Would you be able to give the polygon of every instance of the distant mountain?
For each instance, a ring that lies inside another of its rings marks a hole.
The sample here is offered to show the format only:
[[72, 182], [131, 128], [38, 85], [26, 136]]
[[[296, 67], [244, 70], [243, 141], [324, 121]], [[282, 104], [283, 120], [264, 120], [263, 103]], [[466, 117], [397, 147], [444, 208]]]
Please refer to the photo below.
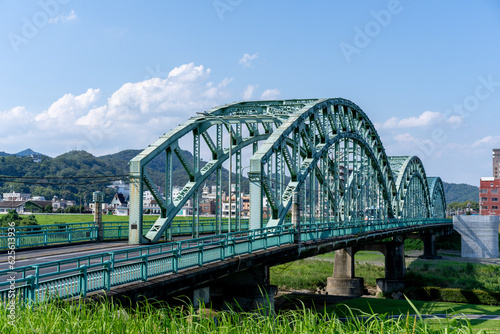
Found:
[[453, 202], [458, 202], [462, 203], [468, 200], [478, 202], [479, 198], [479, 187], [466, 184], [459, 184], [449, 183], [443, 182], [447, 205]]
[[22, 157], [34, 155], [47, 156], [44, 154], [36, 152], [29, 148], [14, 154], [7, 153], [3, 151], [0, 152], [0, 157], [4, 156], [12, 156], [14, 155], [18, 157]]
[[[85, 151], [71, 151], [53, 158], [45, 156], [36, 161], [27, 155], [23, 156], [13, 155], [0, 156], [0, 176], [32, 177], [37, 178], [50, 177], [67, 178], [67, 180], [50, 180], [42, 181], [29, 179], [21, 183], [17, 179], [14, 183], [0, 177], [0, 193], [10, 191], [11, 187], [13, 191], [31, 194], [37, 196], [44, 196], [47, 200], [56, 195], [67, 200], [91, 199], [93, 191], [101, 191], [105, 193], [105, 200], [109, 202], [114, 195], [114, 190], [107, 187], [112, 181], [88, 178], [90, 176], [105, 176], [124, 175], [123, 180], [127, 182], [129, 171], [128, 162], [142, 150], [126, 150], [114, 154], [96, 157]], [[164, 190], [165, 180], [165, 152], [151, 161], [146, 168], [153, 181]], [[178, 158], [173, 156], [173, 186], [183, 186], [189, 181], [188, 176]], [[182, 155], [188, 164], [193, 164], [193, 155], [187, 151], [182, 151]], [[247, 193], [249, 186], [247, 178], [242, 179], [242, 190]], [[211, 175], [206, 182], [208, 186], [215, 185], [215, 175]], [[222, 179], [227, 180], [229, 171], [222, 169]], [[223, 182], [222, 189], [227, 190], [227, 182]], [[87, 177], [84, 179], [75, 180], [71, 177]], [[200, 166], [204, 166], [206, 162], [201, 161]], [[34, 184], [35, 181], [43, 184]]]
[[40, 153], [34, 151], [29, 148], [14, 154], [15, 155], [21, 157], [35, 155], [40, 155], [45, 156], [44, 154]]

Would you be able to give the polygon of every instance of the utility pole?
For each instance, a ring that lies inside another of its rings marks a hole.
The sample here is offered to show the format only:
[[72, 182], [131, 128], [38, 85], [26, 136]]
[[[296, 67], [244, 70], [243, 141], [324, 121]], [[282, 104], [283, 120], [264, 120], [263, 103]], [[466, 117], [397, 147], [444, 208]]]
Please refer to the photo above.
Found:
[[102, 192], [98, 191], [97, 192], [93, 192], [93, 200], [95, 204], [94, 215], [94, 220], [95, 224], [98, 228], [98, 233], [97, 238], [100, 242], [104, 240], [104, 230], [102, 220], [102, 204], [104, 199], [104, 195]]

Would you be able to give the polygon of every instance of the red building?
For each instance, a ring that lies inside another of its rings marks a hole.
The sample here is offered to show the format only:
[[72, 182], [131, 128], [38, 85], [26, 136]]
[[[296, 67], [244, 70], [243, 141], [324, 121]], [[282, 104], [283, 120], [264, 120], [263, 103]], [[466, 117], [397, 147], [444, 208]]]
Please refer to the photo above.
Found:
[[500, 187], [500, 178], [488, 177], [484, 177], [480, 179], [479, 196], [480, 215], [500, 215], [500, 211], [499, 209], [500, 203], [499, 201], [500, 195], [499, 191]]

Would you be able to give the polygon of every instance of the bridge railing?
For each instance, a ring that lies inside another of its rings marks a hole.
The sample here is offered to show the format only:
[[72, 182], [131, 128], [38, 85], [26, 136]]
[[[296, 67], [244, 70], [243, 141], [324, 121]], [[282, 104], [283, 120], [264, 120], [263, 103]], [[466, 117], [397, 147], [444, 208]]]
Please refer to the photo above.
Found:
[[[27, 266], [0, 271], [0, 302], [8, 300], [10, 290], [2, 290], [14, 283], [16, 292], [16, 298], [22, 301], [40, 302], [54, 298], [64, 298], [81, 295], [100, 290], [109, 290], [110, 287], [141, 280], [145, 281], [149, 278], [169, 273], [175, 273], [179, 270], [195, 267], [200, 267], [206, 264], [228, 258], [294, 242], [294, 229], [289, 225], [277, 227], [230, 233], [180, 241], [97, 254], [70, 259], [50, 262], [33, 266]], [[10, 282], [8, 278], [16, 276], [15, 281]]]
[[425, 219], [407, 219], [365, 220], [346, 222], [333, 222], [317, 224], [301, 224], [301, 241], [317, 240], [322, 239], [351, 235], [355, 236], [369, 234], [367, 233], [380, 232], [386, 230], [403, 228], [422, 225], [451, 223], [451, 219], [433, 218], [427, 218]]
[[[41, 246], [47, 246], [59, 244], [70, 244], [78, 242], [94, 242], [98, 240], [97, 227], [94, 222], [83, 222], [81, 223], [73, 223], [46, 225], [17, 226], [13, 228], [4, 227], [0, 227], [0, 251], [14, 248], [18, 249]], [[104, 222], [104, 240], [120, 240], [127, 239], [129, 235], [129, 221], [118, 221], [116, 222]], [[175, 220], [172, 224], [172, 235], [176, 236], [181, 235], [189, 235], [192, 231], [192, 220]], [[215, 219], [200, 220], [200, 233], [216, 233], [218, 228]], [[145, 221], [143, 228], [144, 235], [148, 231], [154, 223], [154, 221]], [[241, 230], [248, 230], [248, 219], [242, 221]], [[222, 223], [222, 232], [227, 232], [228, 228], [227, 220]]]
[[[55, 298], [65, 298], [73, 296], [84, 296], [91, 292], [102, 290], [108, 290], [112, 287], [136, 281], [146, 281], [150, 278], [169, 273], [175, 273], [183, 269], [201, 267], [211, 262], [222, 261], [228, 258], [270, 248], [295, 243], [296, 231], [290, 224], [280, 226], [222, 234], [174, 242], [164, 243], [90, 255], [71, 259], [50, 262], [37, 265], [12, 268], [0, 272], [0, 301], [7, 302], [12, 295], [12, 286], [15, 291], [15, 297], [22, 301], [39, 302]], [[301, 224], [301, 242], [339, 237], [343, 241], [353, 240], [365, 235], [409, 227], [433, 224], [450, 224], [452, 220], [440, 219], [410, 219], [402, 220], [362, 221], [342, 223]]]

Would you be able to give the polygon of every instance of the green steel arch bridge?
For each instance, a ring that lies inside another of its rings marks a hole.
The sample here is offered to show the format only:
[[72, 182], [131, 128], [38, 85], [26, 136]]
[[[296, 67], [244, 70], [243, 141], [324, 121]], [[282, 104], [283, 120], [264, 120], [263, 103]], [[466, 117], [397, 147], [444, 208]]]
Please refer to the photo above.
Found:
[[[318, 99], [240, 102], [224, 105], [199, 114], [164, 135], [130, 161], [130, 202], [129, 243], [134, 244], [156, 243], [170, 228], [174, 218], [190, 198], [193, 202], [192, 231], [193, 237], [198, 237], [200, 217], [199, 208], [200, 190], [210, 177], [215, 175], [215, 217], [220, 232], [223, 219], [224, 186], [229, 182], [235, 194], [227, 197], [230, 206], [229, 231], [237, 231], [241, 229], [243, 169], [249, 168], [250, 208], [250, 229], [283, 225], [292, 212], [293, 203], [299, 217], [295, 217], [295, 222], [319, 223], [382, 219], [445, 218], [445, 194], [440, 177], [428, 177], [420, 158], [413, 156], [388, 156], [373, 124], [363, 110], [351, 101], [340, 98]], [[150, 190], [160, 207], [161, 215], [148, 232], [143, 236], [143, 190]], [[166, 157], [165, 183], [157, 186], [148, 174], [148, 164], [159, 155]], [[179, 193], [173, 196], [173, 159], [179, 159], [189, 180]], [[229, 160], [230, 167], [229, 180], [222, 180], [222, 166]], [[179, 147], [187, 141], [191, 146], [189, 150], [192, 160]], [[211, 158], [207, 163], [201, 161], [202, 152], [208, 152]], [[158, 191], [159, 186], [166, 190], [164, 198]]]
[[[105, 250], [49, 262], [42, 257], [41, 261], [19, 267], [9, 263], [0, 263], [0, 302], [7, 303], [13, 297], [26, 301], [37, 302], [55, 297], [83, 296], [100, 291], [114, 295], [126, 293], [147, 296], [185, 291], [224, 279], [223, 286], [235, 283], [255, 285], [253, 278], [258, 277], [270, 293], [266, 272], [269, 266], [315, 255], [322, 252], [336, 251], [331, 294], [360, 294], [364, 283], [354, 275], [354, 254], [361, 249], [381, 251], [385, 256], [386, 274], [380, 283], [383, 291], [398, 290], [405, 276], [404, 237], [419, 237], [424, 240], [424, 256], [435, 257], [435, 235], [450, 233], [452, 221], [445, 218], [445, 193], [440, 177], [428, 177], [420, 159], [414, 156], [387, 156], [377, 131], [367, 116], [356, 104], [342, 98], [241, 102], [225, 105], [198, 114], [164, 135], [130, 161], [130, 189], [129, 246], [116, 251]], [[215, 229], [209, 236], [200, 236], [200, 191], [209, 179], [215, 181]], [[190, 198], [193, 202], [190, 238], [171, 241], [173, 220]], [[143, 192], [148, 189], [159, 205], [161, 214], [148, 231], [143, 221]], [[159, 158], [166, 161], [162, 184], [156, 184], [151, 176], [149, 164]], [[174, 158], [179, 161], [188, 180], [174, 197]], [[245, 203], [242, 194], [244, 169], [248, 169], [249, 203]], [[244, 204], [248, 204], [249, 222], [242, 224]], [[20, 243], [23, 237], [12, 234], [12, 242]], [[222, 215], [226, 197], [229, 203], [227, 214]], [[228, 164], [230, 171], [225, 179], [223, 165]], [[224, 197], [225, 191], [234, 188], [234, 195]], [[236, 287], [235, 291], [245, 291], [249, 289]], [[158, 242], [164, 235], [167, 242]], [[95, 226], [88, 234], [96, 233]], [[191, 147], [186, 154], [186, 143]]]

